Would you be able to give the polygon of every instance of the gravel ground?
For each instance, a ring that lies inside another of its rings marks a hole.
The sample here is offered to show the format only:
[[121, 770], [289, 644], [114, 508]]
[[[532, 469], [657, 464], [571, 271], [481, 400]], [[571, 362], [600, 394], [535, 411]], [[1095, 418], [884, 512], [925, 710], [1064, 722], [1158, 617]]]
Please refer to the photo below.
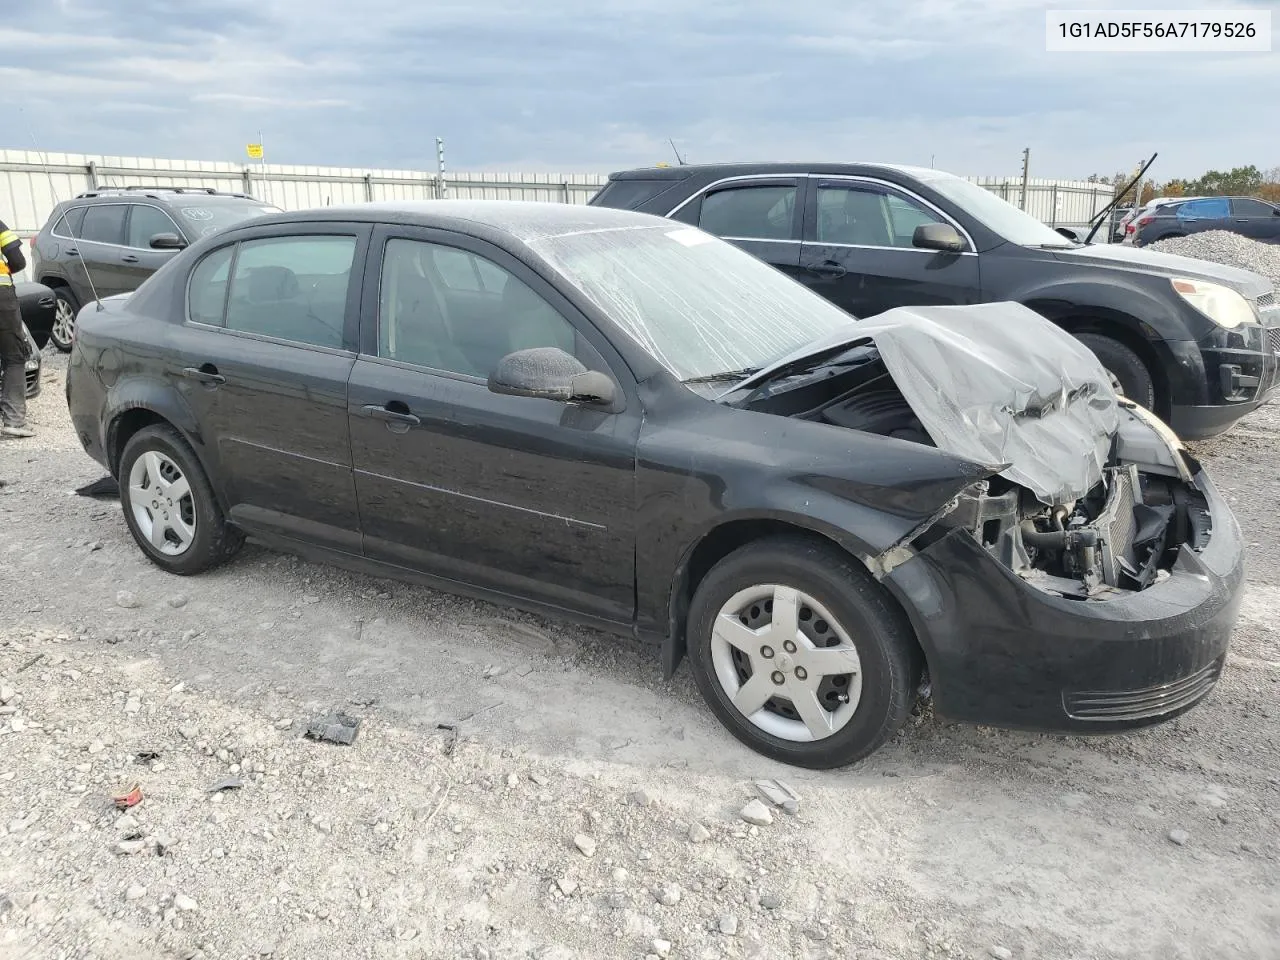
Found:
[[[1261, 409], [1226, 437], [1195, 447], [1230, 497], [1250, 540], [1250, 587], [1223, 680], [1208, 700], [1185, 717], [1146, 731], [1106, 738], [1058, 738], [946, 724], [924, 709], [895, 741], [861, 766], [825, 775], [783, 768], [750, 753], [725, 734], [698, 700], [686, 669], [664, 684], [653, 652], [611, 637], [418, 588], [366, 578], [248, 547], [232, 565], [196, 579], [171, 578], [147, 563], [129, 538], [117, 504], [76, 497], [71, 490], [100, 476], [68, 428], [62, 396], [65, 358], [49, 353], [44, 394], [31, 407], [39, 438], [0, 445], [0, 759], [0, 958], [159, 958], [648, 958], [1151, 958], [1280, 958], [1280, 630], [1280, 405]], [[798, 813], [743, 814], [757, 778], [782, 777], [800, 796]], [[354, 745], [319, 744], [301, 736], [311, 718], [336, 708], [363, 720]], [[143, 802], [119, 813], [109, 797], [138, 782]], [[240, 785], [208, 792], [227, 777]]]
[[1268, 278], [1280, 290], [1280, 244], [1267, 244], [1227, 231], [1208, 231], [1187, 236], [1158, 241], [1149, 245], [1152, 250], [1210, 261], [1252, 271]]

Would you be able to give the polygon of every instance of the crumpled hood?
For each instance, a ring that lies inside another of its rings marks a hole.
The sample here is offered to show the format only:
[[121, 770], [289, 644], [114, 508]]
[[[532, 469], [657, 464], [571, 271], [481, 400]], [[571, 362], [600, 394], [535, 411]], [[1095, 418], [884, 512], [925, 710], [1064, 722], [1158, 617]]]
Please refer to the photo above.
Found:
[[1119, 244], [1095, 244], [1068, 250], [1054, 251], [1054, 255], [1062, 261], [1131, 270], [1135, 270], [1166, 277], [1184, 277], [1222, 284], [1252, 299], [1273, 290], [1273, 285], [1269, 279], [1253, 272], [1208, 261]]
[[1094, 355], [1076, 339], [1022, 304], [1004, 302], [966, 306], [926, 306], [897, 308], [850, 325], [847, 330], [810, 345], [751, 377], [741, 388], [768, 378], [771, 368], [831, 347], [868, 338], [873, 341], [897, 387], [939, 449], [997, 469], [1004, 477], [1029, 489], [1045, 504], [1057, 504], [1082, 497], [1100, 482], [1118, 424], [1117, 398], [1104, 369]]

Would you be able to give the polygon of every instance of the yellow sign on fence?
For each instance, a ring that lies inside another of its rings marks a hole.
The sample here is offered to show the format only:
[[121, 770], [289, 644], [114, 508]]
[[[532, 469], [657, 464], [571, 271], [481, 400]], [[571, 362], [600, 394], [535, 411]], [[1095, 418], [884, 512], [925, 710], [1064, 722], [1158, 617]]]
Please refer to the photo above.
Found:
[[263, 158], [263, 145], [260, 143], [251, 143], [246, 146], [247, 154], [250, 159], [259, 160]]

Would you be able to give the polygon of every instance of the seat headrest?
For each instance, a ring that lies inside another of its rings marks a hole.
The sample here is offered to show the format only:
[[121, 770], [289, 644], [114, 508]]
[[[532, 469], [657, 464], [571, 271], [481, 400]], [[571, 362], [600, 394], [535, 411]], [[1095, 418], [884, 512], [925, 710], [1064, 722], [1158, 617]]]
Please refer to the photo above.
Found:
[[258, 302], [292, 299], [299, 294], [299, 286], [296, 274], [288, 268], [280, 266], [267, 266], [254, 269], [250, 272], [248, 296], [250, 300]]

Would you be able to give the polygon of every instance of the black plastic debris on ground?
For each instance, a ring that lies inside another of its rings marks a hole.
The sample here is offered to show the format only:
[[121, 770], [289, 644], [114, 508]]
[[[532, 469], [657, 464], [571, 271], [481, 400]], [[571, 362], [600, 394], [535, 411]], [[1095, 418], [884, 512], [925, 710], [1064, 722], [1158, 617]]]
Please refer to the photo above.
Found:
[[77, 489], [75, 493], [81, 496], [98, 499], [119, 498], [119, 487], [115, 478], [108, 476]]
[[361, 721], [341, 712], [335, 712], [311, 722], [304, 735], [306, 738], [318, 741], [349, 745], [353, 743], [358, 733]]

